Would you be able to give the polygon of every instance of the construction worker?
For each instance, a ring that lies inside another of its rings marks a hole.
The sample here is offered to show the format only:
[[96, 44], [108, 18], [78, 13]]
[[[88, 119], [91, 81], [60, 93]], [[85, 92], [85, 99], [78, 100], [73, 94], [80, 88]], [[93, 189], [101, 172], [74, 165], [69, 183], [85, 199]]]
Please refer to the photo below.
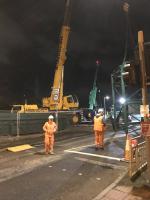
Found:
[[95, 142], [95, 146], [96, 144], [95, 148], [97, 151], [100, 147], [100, 149], [104, 149], [104, 134], [105, 128], [104, 117], [104, 113], [102, 109], [99, 109], [98, 112], [94, 118], [94, 126]]
[[45, 123], [43, 127], [45, 138], [44, 142], [45, 144], [45, 153], [48, 154], [54, 154], [53, 148], [54, 146], [54, 136], [57, 130], [57, 126], [55, 122], [52, 120], [54, 119], [53, 115], [51, 115], [48, 117], [48, 121], [46, 122]]

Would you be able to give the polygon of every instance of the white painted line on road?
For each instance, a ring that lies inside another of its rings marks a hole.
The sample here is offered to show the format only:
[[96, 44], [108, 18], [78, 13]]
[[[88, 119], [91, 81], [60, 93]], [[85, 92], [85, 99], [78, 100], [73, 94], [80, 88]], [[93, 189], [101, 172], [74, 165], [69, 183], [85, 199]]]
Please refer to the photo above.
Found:
[[73, 153], [83, 155], [91, 156], [95, 157], [104, 158], [112, 160], [122, 161], [123, 159], [124, 158], [119, 158], [107, 156], [95, 154], [82, 152], [70, 150], [64, 150], [64, 152]]
[[99, 194], [93, 199], [91, 200], [100, 200], [112, 189], [122, 180], [127, 173], [127, 170], [125, 171], [111, 184]]
[[121, 169], [126, 169], [126, 167], [125, 166], [121, 166], [117, 164], [111, 164], [103, 162], [98, 161], [85, 158], [77, 157], [73, 157], [76, 159], [80, 161], [87, 162], [91, 164], [99, 165], [105, 167], [110, 167], [114, 169], [118, 169], [123, 170]]

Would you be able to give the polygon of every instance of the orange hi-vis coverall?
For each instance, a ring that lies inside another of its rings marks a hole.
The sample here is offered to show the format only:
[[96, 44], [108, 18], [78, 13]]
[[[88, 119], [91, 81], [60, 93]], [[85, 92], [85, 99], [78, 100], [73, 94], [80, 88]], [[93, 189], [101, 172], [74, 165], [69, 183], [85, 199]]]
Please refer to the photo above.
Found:
[[45, 141], [44, 139], [45, 147], [45, 152], [48, 153], [53, 153], [54, 141], [54, 135], [57, 129], [57, 127], [56, 123], [52, 121], [48, 121], [47, 123], [46, 121], [43, 127], [43, 129], [45, 133], [44, 132], [45, 136]]
[[95, 143], [96, 147], [98, 147], [103, 148], [104, 146], [104, 129], [103, 116], [95, 116], [94, 119], [94, 127], [95, 139]]

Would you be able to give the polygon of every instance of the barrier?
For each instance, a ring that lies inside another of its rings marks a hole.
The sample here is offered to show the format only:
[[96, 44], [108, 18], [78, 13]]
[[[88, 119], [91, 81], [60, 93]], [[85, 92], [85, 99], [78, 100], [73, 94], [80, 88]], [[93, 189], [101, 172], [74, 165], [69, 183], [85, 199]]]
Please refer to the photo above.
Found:
[[[5, 135], [18, 136], [26, 134], [42, 133], [43, 132], [42, 128], [49, 115], [52, 114], [56, 116], [56, 112], [54, 111], [50, 111], [52, 112], [42, 112], [20, 113], [0, 112], [0, 135]], [[56, 121], [58, 120], [58, 130], [60, 131], [72, 126], [73, 125], [73, 121], [72, 119], [74, 115], [74, 112], [72, 111], [58, 111], [58, 119], [55, 117]]]
[[125, 152], [125, 161], [130, 161], [132, 156], [132, 148], [135, 148], [136, 147], [138, 143], [137, 139], [133, 138], [130, 137], [132, 136], [127, 135], [126, 139]]
[[[146, 168], [147, 164], [146, 151], [146, 142], [144, 141], [142, 141], [138, 143], [136, 141], [135, 145], [131, 145], [131, 156], [129, 162], [129, 174], [130, 178], [132, 178], [138, 174], [139, 173]], [[134, 141], [142, 140], [140, 135], [139, 137], [131, 138], [132, 141]], [[134, 142], [130, 142], [132, 143]]]
[[141, 122], [141, 132], [143, 136], [150, 137], [150, 121], [146, 121], [148, 122]]
[[125, 156], [124, 156], [126, 161], [130, 161], [131, 157], [131, 140], [129, 135], [127, 135], [126, 138], [125, 151]]

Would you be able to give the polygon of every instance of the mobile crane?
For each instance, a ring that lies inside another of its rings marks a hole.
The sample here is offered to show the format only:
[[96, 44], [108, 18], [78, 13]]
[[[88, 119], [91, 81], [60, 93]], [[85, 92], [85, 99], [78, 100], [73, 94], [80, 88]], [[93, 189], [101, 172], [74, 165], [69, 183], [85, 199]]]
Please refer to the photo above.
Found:
[[66, 59], [66, 53], [67, 49], [68, 41], [70, 30], [69, 21], [70, 23], [70, 12], [71, 2], [70, 0], [66, 0], [65, 13], [64, 20], [61, 31], [60, 36], [59, 49], [58, 54], [58, 58], [57, 62], [56, 67], [53, 84], [51, 93], [50, 97], [46, 97], [42, 99], [43, 105], [43, 107], [47, 107], [48, 108], [51, 110], [63, 110], [76, 109], [79, 107], [79, 103], [77, 98], [76, 97], [71, 95], [65, 96], [63, 96], [63, 84], [64, 70], [64, 66]]
[[94, 78], [93, 86], [90, 92], [89, 97], [89, 107], [87, 108], [83, 108], [82, 111], [82, 123], [93, 122], [94, 116], [97, 109], [97, 103], [96, 99], [97, 95], [97, 89], [98, 89], [96, 85], [98, 70], [100, 65], [100, 61], [98, 59], [96, 62], [96, 70]]

